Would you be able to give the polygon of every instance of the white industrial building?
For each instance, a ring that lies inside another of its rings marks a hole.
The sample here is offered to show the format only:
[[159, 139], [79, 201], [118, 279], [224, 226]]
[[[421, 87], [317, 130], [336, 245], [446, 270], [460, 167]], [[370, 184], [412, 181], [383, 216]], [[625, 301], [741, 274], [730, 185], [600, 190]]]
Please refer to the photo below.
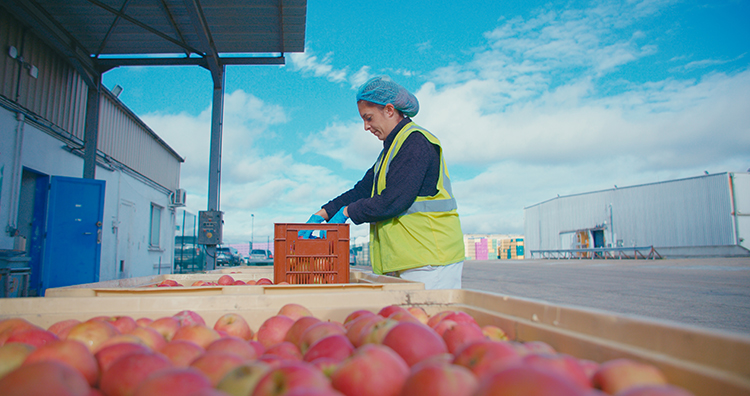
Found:
[[[113, 68], [131, 66], [196, 66], [210, 71], [212, 87], [207, 213], [220, 219], [220, 186], [224, 88], [227, 65], [284, 65], [286, 53], [304, 51], [307, 0], [266, 1], [182, 0], [100, 2], [87, 0], [4, 0], [0, 5], [0, 220], [0, 284], [30, 278], [31, 295], [42, 294], [46, 288], [171, 272], [174, 253], [175, 207], [184, 204], [185, 191], [179, 188], [181, 157], [117, 98], [121, 88], [115, 87], [111, 93], [102, 84], [102, 75]], [[221, 243], [221, 221], [201, 228], [198, 240], [205, 248], [206, 268], [213, 270], [216, 246]]]
[[[0, 235], [0, 259], [15, 269], [30, 268], [29, 295], [42, 294], [46, 288], [129, 277], [171, 272], [173, 256], [175, 219], [173, 199], [184, 197], [179, 190], [180, 166], [184, 160], [111, 93], [101, 86], [98, 93], [93, 95], [84, 78], [69, 61], [5, 9], [0, 6], [0, 44], [4, 51], [0, 60], [0, 220], [2, 224]], [[92, 110], [98, 113], [96, 135], [97, 151], [86, 153], [87, 117]], [[90, 106], [93, 98], [98, 106]]]
[[558, 257], [560, 253], [584, 249], [580, 256], [587, 256], [585, 249], [598, 249], [615, 251], [619, 248], [653, 248], [662, 257], [750, 256], [750, 173], [719, 173], [681, 179], [558, 197], [525, 208], [525, 242], [527, 258]]

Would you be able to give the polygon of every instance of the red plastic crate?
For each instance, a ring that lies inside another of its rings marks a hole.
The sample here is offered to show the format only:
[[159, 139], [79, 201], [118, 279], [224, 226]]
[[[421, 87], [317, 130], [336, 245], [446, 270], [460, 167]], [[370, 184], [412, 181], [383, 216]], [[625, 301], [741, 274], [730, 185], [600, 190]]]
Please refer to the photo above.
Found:
[[[293, 284], [322, 284], [349, 283], [350, 276], [349, 259], [349, 224], [319, 224], [297, 223], [275, 223], [274, 252], [274, 282], [278, 284], [283, 281]], [[302, 239], [298, 237], [298, 233], [303, 230], [319, 230], [326, 231], [325, 239]]]

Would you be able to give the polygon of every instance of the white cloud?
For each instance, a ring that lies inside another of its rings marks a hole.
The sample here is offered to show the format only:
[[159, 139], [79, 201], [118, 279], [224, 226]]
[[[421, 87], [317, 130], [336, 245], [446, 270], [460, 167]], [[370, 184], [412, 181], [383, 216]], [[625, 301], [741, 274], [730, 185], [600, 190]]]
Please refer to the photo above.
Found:
[[317, 57], [311, 49], [307, 46], [304, 53], [293, 53], [289, 54], [292, 66], [296, 71], [300, 71], [304, 73], [309, 73], [316, 77], [324, 77], [333, 82], [341, 82], [346, 80], [347, 73], [346, 69], [335, 69], [331, 64], [331, 53], [320, 59]]
[[315, 152], [340, 162], [346, 168], [366, 170], [373, 164], [382, 147], [382, 143], [369, 132], [364, 130], [363, 122], [353, 122], [344, 123], [336, 122], [328, 125], [325, 129], [306, 138], [303, 153], [310, 152]]
[[[225, 238], [228, 243], [248, 241], [253, 231], [258, 235], [272, 235], [273, 222], [305, 221], [322, 204], [348, 187], [350, 183], [324, 167], [297, 162], [290, 153], [274, 152], [257, 147], [257, 140], [272, 127], [288, 122], [286, 112], [281, 106], [267, 103], [256, 97], [241, 90], [225, 94], [221, 184], [220, 196], [221, 210], [225, 212]], [[181, 187], [188, 191], [188, 210], [195, 213], [206, 208], [207, 202], [210, 131], [211, 125], [209, 108], [197, 115], [150, 113], [141, 118], [179, 153], [185, 158], [181, 171]], [[358, 135], [366, 135], [360, 128]]]

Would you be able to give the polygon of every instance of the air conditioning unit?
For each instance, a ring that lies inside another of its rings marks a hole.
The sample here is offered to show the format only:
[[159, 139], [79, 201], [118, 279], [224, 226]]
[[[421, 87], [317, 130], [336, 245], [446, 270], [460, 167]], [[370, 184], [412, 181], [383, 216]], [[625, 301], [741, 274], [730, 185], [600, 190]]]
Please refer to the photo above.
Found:
[[183, 189], [177, 189], [172, 195], [172, 204], [175, 206], [185, 206], [186, 204], [186, 191]]

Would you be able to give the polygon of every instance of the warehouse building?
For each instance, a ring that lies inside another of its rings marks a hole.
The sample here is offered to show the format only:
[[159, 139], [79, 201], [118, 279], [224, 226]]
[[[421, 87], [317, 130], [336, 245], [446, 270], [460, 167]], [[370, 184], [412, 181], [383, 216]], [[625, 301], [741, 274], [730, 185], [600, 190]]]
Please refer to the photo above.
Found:
[[[114, 95], [101, 85], [96, 93], [74, 65], [6, 9], [0, 6], [0, 44], [4, 50], [0, 64], [0, 218], [2, 225], [0, 236], [0, 259], [4, 276], [9, 277], [17, 296], [19, 281], [26, 286], [27, 295], [42, 295], [46, 288], [169, 272], [172, 266], [175, 222], [174, 208], [184, 200], [184, 192], [179, 189], [180, 167], [183, 159]], [[93, 113], [97, 114], [94, 131], [97, 150], [87, 152], [85, 141], [93, 139], [87, 126]]]
[[618, 187], [601, 191], [558, 197], [525, 208], [525, 243], [527, 258], [560, 257], [573, 252], [572, 257], [593, 257], [588, 249], [609, 250], [609, 253], [631, 251], [629, 256], [638, 258], [636, 250], [645, 255], [651, 247], [662, 257], [750, 256], [750, 173], [719, 173], [669, 181], [625, 187]]

